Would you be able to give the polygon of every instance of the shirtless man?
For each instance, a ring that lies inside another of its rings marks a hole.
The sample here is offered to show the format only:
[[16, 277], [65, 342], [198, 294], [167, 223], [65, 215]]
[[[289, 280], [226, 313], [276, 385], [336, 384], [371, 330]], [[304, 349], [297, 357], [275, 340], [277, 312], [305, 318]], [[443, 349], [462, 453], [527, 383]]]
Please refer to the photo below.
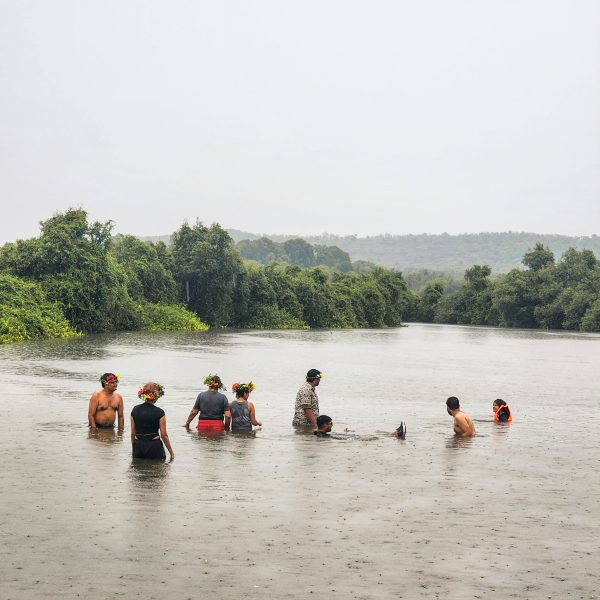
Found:
[[116, 392], [119, 379], [117, 375], [110, 373], [106, 373], [101, 376], [100, 381], [102, 385], [102, 389], [93, 393], [89, 402], [88, 416], [89, 426], [94, 429], [101, 427], [114, 427], [115, 418], [118, 413], [118, 429], [123, 431], [124, 425], [123, 400], [121, 395]]
[[475, 427], [470, 417], [460, 410], [459, 400], [455, 397], [449, 397], [446, 402], [448, 414], [454, 418], [453, 428], [456, 435], [462, 437], [472, 437], [475, 433]]

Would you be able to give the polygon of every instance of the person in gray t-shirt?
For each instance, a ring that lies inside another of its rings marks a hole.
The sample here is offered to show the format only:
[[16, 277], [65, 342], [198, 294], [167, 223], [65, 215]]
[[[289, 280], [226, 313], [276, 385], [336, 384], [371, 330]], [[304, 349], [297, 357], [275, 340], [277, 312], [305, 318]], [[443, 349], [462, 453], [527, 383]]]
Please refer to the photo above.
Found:
[[187, 428], [196, 416], [199, 415], [197, 429], [202, 432], [221, 432], [229, 429], [231, 418], [228, 399], [225, 395], [219, 392], [220, 389], [225, 389], [219, 376], [210, 374], [205, 378], [204, 383], [208, 386], [208, 390], [200, 393], [183, 426]]

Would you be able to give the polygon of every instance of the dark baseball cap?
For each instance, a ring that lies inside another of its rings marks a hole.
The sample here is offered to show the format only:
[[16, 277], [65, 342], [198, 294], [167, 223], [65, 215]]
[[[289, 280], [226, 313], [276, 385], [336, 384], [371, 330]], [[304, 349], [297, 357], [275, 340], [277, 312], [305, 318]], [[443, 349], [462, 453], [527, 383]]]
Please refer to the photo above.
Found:
[[317, 369], [311, 369], [307, 372], [306, 377], [308, 379], [322, 378], [322, 373]]

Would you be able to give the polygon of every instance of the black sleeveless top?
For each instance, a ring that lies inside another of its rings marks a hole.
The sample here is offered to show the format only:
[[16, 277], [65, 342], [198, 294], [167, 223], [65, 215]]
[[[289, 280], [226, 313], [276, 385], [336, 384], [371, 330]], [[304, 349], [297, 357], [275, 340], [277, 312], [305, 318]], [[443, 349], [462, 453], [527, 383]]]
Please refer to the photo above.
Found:
[[159, 421], [165, 415], [165, 411], [149, 402], [145, 402], [135, 406], [132, 411], [131, 414], [135, 423], [136, 433], [143, 435], [158, 434], [159, 430]]

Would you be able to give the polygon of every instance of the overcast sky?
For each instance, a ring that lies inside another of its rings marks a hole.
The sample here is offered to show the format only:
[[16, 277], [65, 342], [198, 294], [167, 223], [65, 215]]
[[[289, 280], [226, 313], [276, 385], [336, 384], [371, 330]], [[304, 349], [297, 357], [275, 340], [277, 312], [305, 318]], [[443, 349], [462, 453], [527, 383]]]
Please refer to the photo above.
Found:
[[2, 201], [0, 243], [38, 234], [38, 222], [73, 205], [87, 209], [93, 219], [115, 221], [117, 232], [150, 235], [171, 233], [187, 218], [255, 232], [360, 234], [449, 233], [510, 230], [573, 234], [600, 233], [600, 3], [596, 0], [413, 0], [367, 1], [335, 0], [186, 0], [0, 0], [0, 194]]

